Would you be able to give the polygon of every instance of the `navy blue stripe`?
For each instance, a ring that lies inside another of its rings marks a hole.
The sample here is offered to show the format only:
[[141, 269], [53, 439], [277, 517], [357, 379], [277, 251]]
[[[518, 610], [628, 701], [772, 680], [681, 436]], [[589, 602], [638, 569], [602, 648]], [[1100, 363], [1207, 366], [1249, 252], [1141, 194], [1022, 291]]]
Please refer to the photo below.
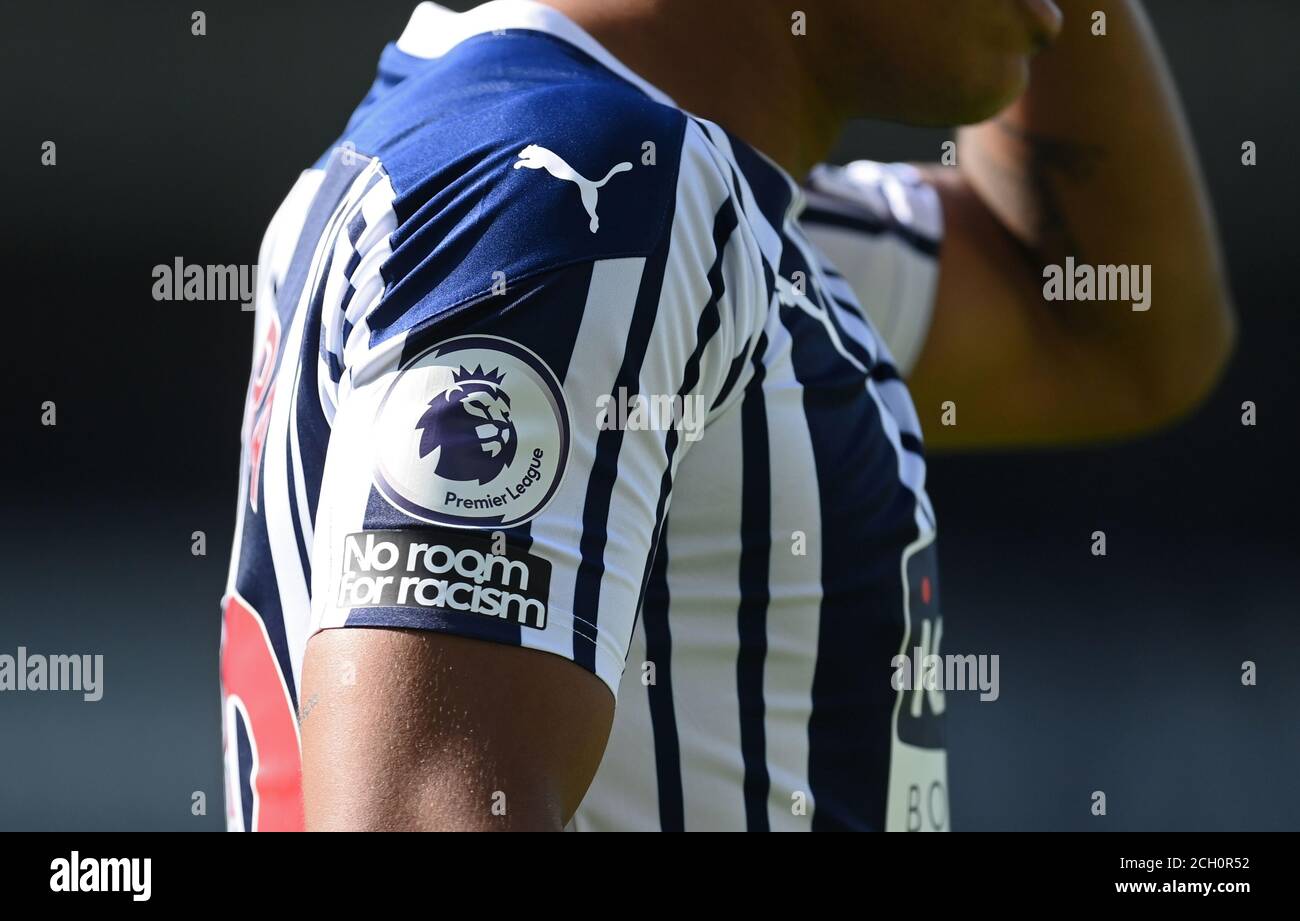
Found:
[[346, 270], [346, 274], [350, 278], [360, 258], [356, 251], [357, 243], [367, 226], [364, 212], [359, 210], [349, 222], [347, 226], [347, 235], [350, 243], [354, 249], [353, 258], [349, 263]]
[[344, 335], [343, 340], [346, 344], [346, 337], [352, 326], [346, 319], [347, 311], [351, 301], [356, 292], [356, 290], [349, 279], [339, 305], [338, 311], [340, 315], [344, 317]]
[[822, 309], [835, 330], [839, 339], [846, 349], [868, 374], [873, 366], [873, 360], [869, 351], [864, 345], [849, 335], [841, 324], [828, 296], [817, 283], [814, 269], [804, 258], [800, 250], [792, 244], [783, 248], [781, 270], [784, 277], [790, 279], [797, 272], [802, 274], [806, 281], [806, 296]]
[[730, 394], [740, 376], [749, 357], [743, 350], [732, 362], [717, 396], [710, 407], [710, 412], [722, 405]]
[[[625, 434], [618, 427], [609, 427], [598, 432], [594, 461], [589, 477], [584, 502], [580, 548], [581, 559], [575, 579], [574, 614], [588, 620], [594, 628], [599, 622], [599, 603], [600, 587], [605, 569], [604, 554], [608, 538], [607, 531], [609, 512], [618, 472], [618, 459]], [[666, 233], [646, 260], [630, 323], [621, 366], [608, 392], [618, 394], [623, 387], [629, 393], [639, 393], [639, 378], [656, 317], [671, 243], [671, 234]], [[594, 672], [596, 646], [594, 642], [574, 634], [574, 661]]]
[[923, 456], [924, 452], [922, 440], [914, 434], [904, 432], [900, 432], [900, 443], [903, 448], [908, 451]]
[[[838, 298], [828, 289], [822, 289], [823, 299], [832, 309], [837, 308], [844, 314], [851, 316], [859, 320], [863, 320], [863, 312], [855, 305]], [[836, 327], [842, 331], [842, 337], [858, 345], [860, 341], [849, 334], [841, 319], [836, 319]], [[878, 365], [871, 362], [866, 362], [873, 379]], [[873, 342], [879, 345], [880, 339], [873, 328], [869, 324], [868, 328], [873, 336]], [[830, 277], [824, 265], [818, 265], [823, 275]]]
[[[684, 810], [682, 788], [680, 748], [671, 689], [671, 634], [669, 624], [669, 591], [667, 581], [668, 550], [664, 536], [666, 527], [665, 507], [671, 491], [673, 463], [679, 443], [679, 434], [675, 425], [665, 435], [666, 465], [661, 479], [655, 524], [637, 606], [638, 615], [644, 609], [647, 659], [655, 665], [655, 682], [648, 690], [657, 779], [661, 831], [684, 831]], [[738, 225], [738, 215], [733, 201], [729, 197], [715, 215], [713, 231], [715, 258], [708, 274], [710, 296], [697, 322], [695, 345], [685, 365], [682, 382], [678, 390], [678, 405], [699, 386], [702, 356], [721, 327], [720, 303], [726, 292], [724, 265], [727, 245]]]
[[[275, 656], [296, 713], [298, 700], [277, 579], [273, 565], [266, 519], [265, 490], [268, 477], [274, 473], [266, 464], [263, 456], [263, 469], [259, 479], [257, 512], [248, 506], [240, 547], [237, 580], [238, 590], [248, 604], [263, 620]], [[241, 501], [247, 501], [247, 497], [241, 495]]]
[[[522, 291], [509, 292], [502, 297], [513, 298], [503, 316], [481, 324], [482, 331], [504, 336], [526, 344], [550, 367], [563, 387], [572, 368], [573, 352], [591, 285], [594, 262], [576, 264], [532, 280]], [[512, 542], [525, 552], [532, 548], [532, 523], [528, 522], [507, 532]], [[584, 629], [591, 634], [591, 641], [595, 643], [595, 627], [587, 628], [575, 619], [574, 624], [575, 635]]]
[[741, 405], [742, 461], [741, 557], [739, 563], [740, 602], [738, 612], [739, 645], [736, 670], [739, 711], [740, 745], [744, 768], [743, 791], [748, 831], [770, 831], [767, 803], [771, 783], [767, 767], [763, 681], [767, 649], [767, 620], [771, 542], [771, 491], [770, 444], [764, 393], [766, 335], [761, 333], [753, 355], [753, 373]]
[[[317, 248], [335, 220], [339, 205], [351, 184], [367, 163], [363, 159], [351, 164], [336, 150], [327, 158], [324, 176], [303, 223], [284, 283], [277, 294], [277, 311], [285, 336], [292, 328], [293, 315], [307, 282]], [[300, 445], [306, 445], [299, 453], [303, 464], [309, 514], [315, 519], [323, 468], [324, 446], [328, 437], [328, 427], [319, 408], [316, 387], [317, 354], [321, 348], [320, 337], [304, 334], [300, 353], [292, 360], [297, 360], [310, 385], [310, 403], [305, 403], [299, 391], [298, 413]], [[290, 510], [304, 572], [310, 586], [310, 563], [294, 496], [293, 479], [290, 475]], [[319, 306], [327, 271], [313, 296], [313, 313], [304, 318], [306, 331], [319, 329]], [[271, 618], [263, 608], [262, 613], [268, 629], [283, 631], [282, 618]], [[286, 360], [287, 349], [280, 349], [274, 374], [276, 381]], [[281, 390], [279, 399], [293, 399], [294, 393]], [[291, 446], [286, 446], [286, 464], [291, 464]], [[264, 469], [263, 480], [274, 472]], [[286, 438], [293, 438], [292, 430], [286, 432]], [[282, 668], [285, 674], [291, 675], [290, 669]], [[301, 360], [310, 353], [311, 361]]]
[[[730, 395], [750, 357], [747, 351], [743, 350], [735, 357], [710, 411], [722, 405]], [[741, 178], [734, 168], [729, 167], [738, 213], [744, 215], [746, 208], [744, 191]], [[774, 278], [768, 273], [769, 286], [767, 302], [770, 303], [772, 294], [774, 290]]]
[[730, 168], [730, 172], [732, 179], [732, 184], [738, 204], [738, 209], [743, 214], [746, 208], [743, 187], [740, 178], [734, 168]]
[[346, 151], [336, 149], [328, 157], [325, 164], [325, 173], [302, 226], [288, 272], [280, 289], [284, 297], [277, 297], [277, 308], [282, 328], [287, 331], [291, 325], [292, 317], [306, 283], [316, 249], [334, 216], [342, 199], [356, 177], [368, 163], [351, 151], [352, 165], [348, 165]]
[[786, 217], [793, 199], [794, 192], [786, 175], [775, 168], [745, 142], [728, 133], [732, 145], [735, 161], [746, 178], [753, 193], [754, 200], [763, 216], [777, 233], [782, 233]]
[[252, 830], [254, 826], [254, 789], [251, 781], [253, 768], [252, 746], [243, 710], [236, 707], [234, 717], [236, 754], [238, 766], [238, 773], [244, 830]]
[[776, 272], [765, 255], [762, 259], [762, 266], [764, 279], [764, 283], [766, 288], [766, 304], [771, 305], [777, 293], [776, 276]]
[[803, 386], [803, 406], [813, 450], [820, 513], [822, 597], [809, 727], [809, 780], [815, 806], [814, 830], [875, 830], [884, 828], [895, 692], [882, 676], [903, 639], [900, 554], [916, 535], [916, 497], [899, 481], [897, 455], [885, 431], [878, 406], [864, 386], [861, 373], [836, 351], [821, 323], [796, 308], [782, 306], [779, 317], [792, 336], [792, 360], [796, 377]]
[[[296, 494], [296, 482], [292, 460], [292, 445], [286, 445], [285, 474], [287, 485], [289, 509], [289, 516], [292, 523], [296, 546], [306, 586], [312, 585], [310, 551], [306, 543], [304, 529], [300, 517]], [[294, 434], [291, 427], [286, 433], [286, 438], [293, 438]], [[318, 479], [315, 484], [316, 493], [319, 492], [320, 482]], [[302, 460], [305, 465], [308, 459], [303, 456]], [[309, 441], [308, 448], [312, 447]]]
[[871, 368], [871, 377], [873, 381], [880, 383], [901, 380], [901, 374], [893, 365], [882, 361]]
[[864, 368], [866, 374], [870, 375], [874, 369], [874, 361], [868, 348], [849, 333], [843, 325], [833, 304], [833, 299], [822, 290], [820, 285], [813, 284], [815, 299], [823, 309], [845, 347]]
[[822, 225], [851, 230], [873, 236], [890, 235], [900, 240], [919, 253], [934, 258], [940, 254], [940, 243], [892, 219], [881, 219], [865, 215], [847, 215], [817, 207], [809, 206], [801, 215], [801, 222], [807, 225]]
[[[840, 318], [838, 310], [859, 316], [856, 311], [841, 302], [816, 280], [826, 272], [821, 262], [811, 263], [804, 258], [803, 251], [790, 246], [783, 255], [783, 262], [788, 259], [799, 263], [798, 268], [810, 279], [811, 297], [826, 313], [841, 341], [858, 362], [863, 365], [869, 375], [874, 370], [875, 362], [868, 347], [850, 334]], [[815, 252], [816, 248], [801, 234], [801, 241]]]
[[667, 577], [669, 557], [667, 546], [661, 545], [656, 549], [644, 606], [644, 627], [647, 661], [652, 664], [654, 680], [647, 688], [652, 729], [661, 832], [684, 831], [684, 802], [681, 769], [681, 756], [671, 681], [671, 660], [672, 644], [668, 616], [670, 598]]
[[[334, 358], [325, 348], [322, 322], [324, 297], [333, 264], [334, 249], [333, 240], [327, 240], [327, 254], [304, 316], [304, 333], [294, 379], [296, 406], [296, 433], [310, 520], [315, 522], [323, 478], [324, 461], [330, 434], [329, 424], [320, 405], [318, 355]], [[310, 549], [306, 545], [296, 503], [292, 473], [292, 445], [286, 455], [290, 486], [290, 506], [307, 585], [311, 585]], [[286, 437], [295, 438], [294, 420], [290, 419]], [[329, 371], [334, 382], [333, 369], [332, 364]], [[320, 331], [314, 335], [309, 331]]]

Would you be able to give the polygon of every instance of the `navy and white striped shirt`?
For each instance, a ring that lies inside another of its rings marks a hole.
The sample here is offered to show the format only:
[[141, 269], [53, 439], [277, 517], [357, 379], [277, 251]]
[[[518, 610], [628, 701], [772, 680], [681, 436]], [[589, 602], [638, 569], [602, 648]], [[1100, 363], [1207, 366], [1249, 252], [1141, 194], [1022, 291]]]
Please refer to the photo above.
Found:
[[572, 824], [576, 829], [940, 829], [948, 827], [941, 695], [894, 690], [892, 659], [904, 651], [938, 652], [942, 624], [920, 426], [901, 376], [921, 349], [933, 299], [940, 220], [936, 196], [909, 168], [865, 163], [817, 169], [804, 187], [743, 141], [681, 110], [558, 12], [526, 0], [497, 0], [463, 15], [422, 3], [400, 41], [383, 51], [378, 78], [333, 149], [301, 177], [271, 223], [261, 250], [253, 376], [246, 415], [238, 527], [226, 599], [223, 650], [228, 817], [232, 828], [300, 828], [298, 690], [306, 640], [317, 630], [363, 625], [422, 628], [547, 651], [593, 672], [618, 696], [615, 723], [603, 763]]

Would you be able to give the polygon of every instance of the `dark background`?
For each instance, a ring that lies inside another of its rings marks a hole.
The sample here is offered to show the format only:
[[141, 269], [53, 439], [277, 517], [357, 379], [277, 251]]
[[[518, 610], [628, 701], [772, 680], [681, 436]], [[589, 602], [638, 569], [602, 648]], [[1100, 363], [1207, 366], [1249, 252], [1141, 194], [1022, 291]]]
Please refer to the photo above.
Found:
[[[216, 829], [223, 823], [217, 666], [219, 610], [235, 508], [240, 416], [251, 353], [251, 320], [235, 303], [155, 303], [151, 268], [158, 263], [254, 263], [263, 227], [298, 173], [334, 138], [369, 84], [380, 47], [398, 35], [411, 9], [407, 1], [207, 3], [208, 36], [190, 36], [190, 4], [65, 2], [7, 3], [0, 28], [3, 99], [3, 409], [0, 652], [103, 653], [106, 696], [92, 705], [75, 694], [0, 693], [0, 829]], [[934, 458], [930, 483], [941, 524], [947, 650], [1001, 655], [1002, 699], [980, 704], [973, 694], [949, 694], [952, 810], [957, 829], [1294, 829], [1300, 827], [1298, 547], [1294, 536], [1297, 402], [1296, 181], [1299, 5], [1290, 0], [1149, 0], [1186, 103], [1222, 226], [1243, 330], [1238, 355], [1218, 394], [1184, 426], [1136, 444], [1081, 451]], [[845, 139], [836, 157], [934, 159], [944, 135], [863, 122]], [[1240, 165], [1242, 141], [1259, 144], [1259, 167]], [[1090, 555], [1091, 532], [1107, 532], [1109, 556]], [[1241, 686], [1242, 661], [1258, 663], [1259, 686]], [[1090, 815], [1091, 791], [1107, 792], [1108, 816]], [[1243, 400], [1259, 405], [1258, 427], [1240, 425]], [[57, 167], [40, 166], [42, 141], [57, 142]], [[191, 532], [207, 532], [208, 556], [191, 556]], [[56, 401], [58, 426], [40, 425], [41, 403]], [[191, 816], [191, 792], [207, 792], [207, 816]]]

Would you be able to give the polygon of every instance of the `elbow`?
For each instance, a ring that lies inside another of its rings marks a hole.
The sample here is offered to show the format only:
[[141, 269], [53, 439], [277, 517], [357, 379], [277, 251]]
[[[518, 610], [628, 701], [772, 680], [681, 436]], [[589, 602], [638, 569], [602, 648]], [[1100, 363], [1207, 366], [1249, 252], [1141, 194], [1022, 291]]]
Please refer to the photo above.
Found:
[[1185, 327], [1177, 341], [1173, 341], [1157, 363], [1156, 373], [1146, 387], [1148, 395], [1149, 429], [1162, 429], [1172, 426], [1191, 416], [1215, 391], [1229, 367], [1237, 345], [1238, 330], [1235, 311], [1230, 297], [1225, 292], [1206, 313], [1207, 320], [1195, 329]]

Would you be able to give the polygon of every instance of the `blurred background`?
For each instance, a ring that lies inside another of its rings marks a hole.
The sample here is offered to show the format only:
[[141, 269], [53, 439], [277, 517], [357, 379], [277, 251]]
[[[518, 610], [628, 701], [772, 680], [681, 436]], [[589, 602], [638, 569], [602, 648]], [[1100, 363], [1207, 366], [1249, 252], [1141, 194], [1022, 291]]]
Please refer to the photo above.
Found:
[[[134, 0], [131, 4], [48, 1], [7, 6], [0, 35], [4, 131], [5, 354], [0, 549], [0, 652], [104, 654], [104, 699], [84, 704], [79, 694], [0, 693], [0, 829], [219, 829], [223, 824], [217, 665], [220, 602], [235, 514], [239, 424], [251, 354], [252, 317], [235, 302], [159, 303], [151, 299], [153, 265], [255, 263], [262, 229], [296, 176], [335, 137], [371, 82], [379, 50], [400, 33], [414, 3], [206, 2], [207, 36], [190, 35], [192, 5]], [[1292, 0], [1148, 0], [1184, 97], [1221, 224], [1242, 324], [1239, 354], [1215, 398], [1179, 429], [1137, 443], [1082, 451], [934, 457], [929, 482], [940, 520], [946, 650], [1001, 655], [1001, 699], [981, 704], [973, 693], [948, 695], [952, 813], [956, 829], [1300, 829], [1300, 617], [1300, 542], [1295, 538], [1298, 400], [1297, 177], [1300, 6]], [[934, 159], [946, 134], [861, 122], [844, 138], [835, 159]], [[1107, 792], [1107, 817], [1089, 814], [1093, 790]], [[1241, 144], [1258, 143], [1259, 166], [1241, 166]], [[1108, 556], [1091, 556], [1092, 531], [1107, 532]], [[1258, 426], [1243, 428], [1241, 403], [1258, 404]], [[43, 141], [57, 142], [57, 166], [40, 165]], [[1242, 687], [1243, 661], [1258, 665], [1258, 686]], [[58, 426], [41, 426], [43, 402], [56, 402]], [[192, 532], [206, 532], [207, 556], [191, 555]], [[191, 815], [193, 792], [207, 793], [207, 816]]]

